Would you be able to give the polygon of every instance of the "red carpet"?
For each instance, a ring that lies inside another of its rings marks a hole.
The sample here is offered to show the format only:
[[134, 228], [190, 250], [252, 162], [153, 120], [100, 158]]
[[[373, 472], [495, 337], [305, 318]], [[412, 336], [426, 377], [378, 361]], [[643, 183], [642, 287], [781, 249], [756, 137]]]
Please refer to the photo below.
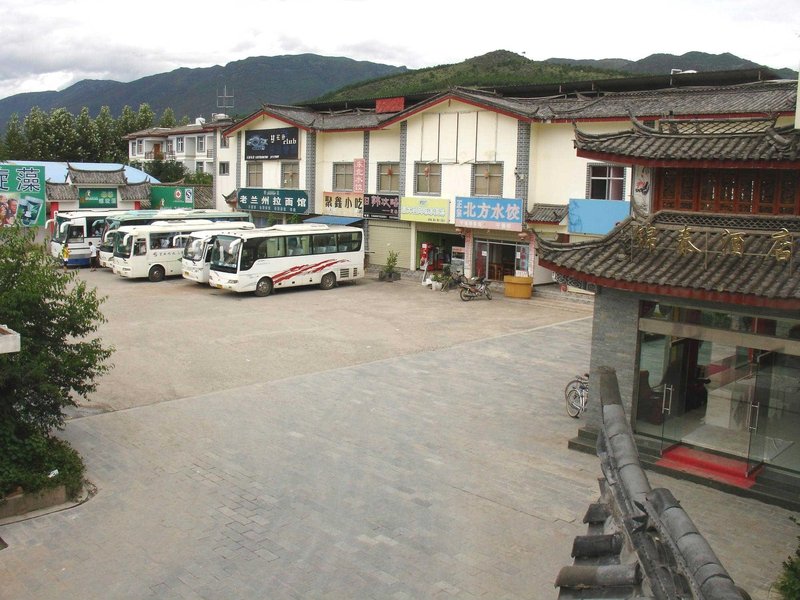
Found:
[[695, 475], [741, 488], [748, 489], [754, 485], [758, 469], [747, 478], [747, 462], [743, 459], [725, 457], [678, 445], [664, 452], [661, 458], [655, 464], [662, 467]]

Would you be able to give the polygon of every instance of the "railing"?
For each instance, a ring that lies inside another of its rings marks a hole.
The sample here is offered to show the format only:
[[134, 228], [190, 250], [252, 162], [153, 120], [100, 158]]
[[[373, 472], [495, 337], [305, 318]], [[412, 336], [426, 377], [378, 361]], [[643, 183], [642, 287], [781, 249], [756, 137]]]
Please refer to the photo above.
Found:
[[561, 569], [556, 580], [560, 600], [594, 597], [619, 598], [649, 597], [659, 600], [750, 600], [750, 596], [735, 585], [707, 542], [669, 490], [661, 488], [653, 490], [641, 465], [633, 435], [622, 405], [615, 370], [602, 366], [598, 372], [595, 396], [599, 396], [602, 406], [602, 427], [598, 438], [597, 451], [604, 477], [600, 481], [601, 497], [599, 502], [590, 506], [583, 521], [589, 526], [588, 535], [575, 538], [572, 554], [575, 564]]

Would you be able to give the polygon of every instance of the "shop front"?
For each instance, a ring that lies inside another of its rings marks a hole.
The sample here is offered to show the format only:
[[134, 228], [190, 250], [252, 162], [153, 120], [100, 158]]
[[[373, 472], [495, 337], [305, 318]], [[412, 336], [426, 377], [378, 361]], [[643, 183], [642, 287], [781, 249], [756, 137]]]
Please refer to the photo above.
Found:
[[252, 222], [258, 227], [266, 227], [276, 223], [282, 223], [294, 221], [299, 222], [301, 216], [309, 213], [309, 202], [306, 190], [267, 188], [240, 188], [237, 192], [237, 210], [250, 212]]

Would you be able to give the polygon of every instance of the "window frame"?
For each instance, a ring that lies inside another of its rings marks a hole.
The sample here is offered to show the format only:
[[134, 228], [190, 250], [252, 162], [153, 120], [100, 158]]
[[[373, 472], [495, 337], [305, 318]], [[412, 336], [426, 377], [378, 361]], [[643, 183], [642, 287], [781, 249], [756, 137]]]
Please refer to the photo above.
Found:
[[[442, 167], [441, 163], [424, 162], [416, 162], [414, 165], [414, 191], [415, 195], [427, 195], [436, 196], [441, 195], [442, 183]], [[438, 185], [431, 185], [431, 181], [438, 182]], [[422, 181], [426, 182], [425, 186], [420, 185]]]
[[[281, 187], [287, 189], [300, 189], [300, 166], [299, 161], [281, 161]], [[287, 183], [287, 174], [289, 176], [289, 180]]]
[[196, 145], [196, 153], [204, 153], [206, 150], [206, 135], [201, 135], [197, 136]]
[[353, 191], [353, 186], [354, 162], [333, 162], [332, 177], [332, 191], [344, 191], [349, 192]]
[[[496, 197], [501, 198], [503, 195], [503, 188], [504, 166], [502, 162], [482, 162], [473, 164], [472, 182], [473, 190], [472, 196], [491, 197]], [[492, 183], [495, 183], [496, 190], [492, 189]]]
[[[625, 166], [608, 163], [591, 163], [587, 165], [586, 178], [586, 199], [597, 200], [625, 201], [626, 197], [628, 173]], [[605, 182], [604, 189], [604, 197], [596, 197], [593, 193], [595, 189], [595, 182]], [[619, 197], [610, 197], [618, 194], [613, 193], [613, 186], [618, 181], [619, 189]], [[595, 175], [595, 170], [606, 169], [606, 176], [599, 176]], [[621, 169], [621, 176], [614, 176], [611, 171], [617, 169]]]
[[[400, 189], [400, 163], [387, 161], [377, 163], [377, 193], [382, 194], [398, 194]], [[388, 186], [384, 184], [388, 180]]]
[[263, 187], [263, 163], [260, 161], [247, 161], [246, 174], [246, 187], [253, 188], [259, 188]]
[[176, 153], [183, 153], [184, 151], [185, 146], [184, 137], [182, 136], [177, 136], [175, 139], [175, 143]]
[[229, 161], [220, 161], [218, 168], [218, 176], [230, 176], [230, 165]]

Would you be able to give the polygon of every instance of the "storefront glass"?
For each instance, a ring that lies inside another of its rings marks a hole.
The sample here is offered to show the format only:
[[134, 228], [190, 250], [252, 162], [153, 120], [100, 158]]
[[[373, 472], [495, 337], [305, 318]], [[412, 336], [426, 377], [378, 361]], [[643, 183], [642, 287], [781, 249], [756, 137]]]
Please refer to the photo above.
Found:
[[519, 243], [488, 240], [475, 240], [474, 273], [479, 276], [487, 277], [491, 280], [502, 281], [505, 275], [528, 275], [529, 257], [529, 242]]
[[768, 319], [652, 303], [642, 303], [639, 330], [638, 380], [635, 391], [635, 428], [638, 433], [660, 438], [663, 449], [675, 444], [684, 444], [744, 459], [750, 472], [764, 464], [800, 473], [800, 320]]

